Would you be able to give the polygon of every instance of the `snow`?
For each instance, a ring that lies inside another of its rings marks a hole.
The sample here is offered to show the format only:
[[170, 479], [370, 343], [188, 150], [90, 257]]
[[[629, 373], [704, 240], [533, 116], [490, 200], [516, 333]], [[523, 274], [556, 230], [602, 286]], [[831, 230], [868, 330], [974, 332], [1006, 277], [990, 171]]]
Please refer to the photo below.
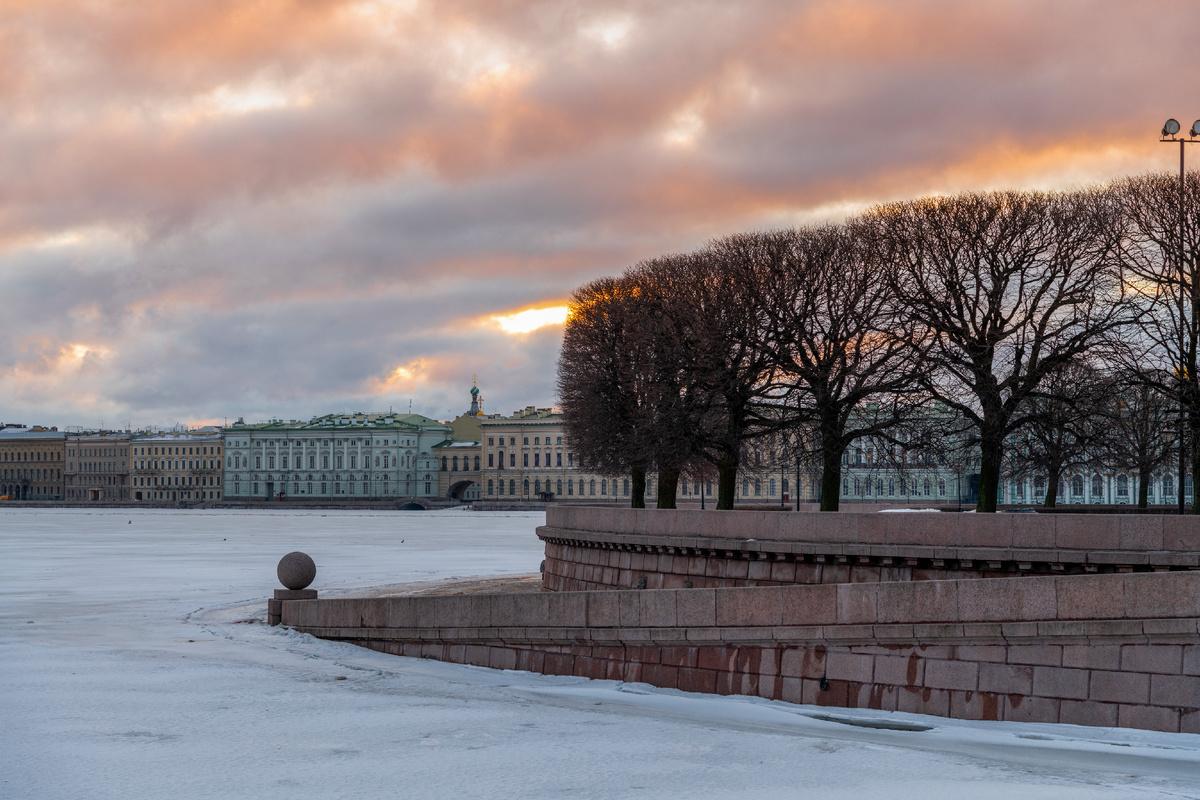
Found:
[[[535, 572], [543, 551], [533, 532], [542, 513], [55, 510], [0, 509], [0, 798], [133, 798], [682, 797], [961, 798], [1200, 798], [1200, 736], [1053, 725], [969, 722], [859, 710], [821, 709], [750, 698], [694, 695], [640, 685], [499, 671], [389, 656], [261, 624], [279, 556], [297, 548], [314, 556], [323, 597], [416, 581]], [[892, 730], [846, 724], [865, 722], [928, 730]]]

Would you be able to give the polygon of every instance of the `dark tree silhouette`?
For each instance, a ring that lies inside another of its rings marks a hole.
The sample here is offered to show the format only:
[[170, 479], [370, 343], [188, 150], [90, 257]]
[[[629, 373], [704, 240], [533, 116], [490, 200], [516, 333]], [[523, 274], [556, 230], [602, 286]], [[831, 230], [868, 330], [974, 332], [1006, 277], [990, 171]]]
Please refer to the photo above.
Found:
[[1121, 221], [1110, 195], [1095, 191], [1066, 194], [1007, 192], [932, 198], [877, 207], [866, 216], [877, 229], [893, 289], [915, 323], [928, 331], [928, 371], [924, 386], [940, 401], [960, 414], [979, 429], [981, 455], [978, 511], [995, 512], [1005, 439], [1034, 419], [1027, 402], [1049, 374], [1106, 342], [1115, 332], [1135, 318], [1116, 258]]

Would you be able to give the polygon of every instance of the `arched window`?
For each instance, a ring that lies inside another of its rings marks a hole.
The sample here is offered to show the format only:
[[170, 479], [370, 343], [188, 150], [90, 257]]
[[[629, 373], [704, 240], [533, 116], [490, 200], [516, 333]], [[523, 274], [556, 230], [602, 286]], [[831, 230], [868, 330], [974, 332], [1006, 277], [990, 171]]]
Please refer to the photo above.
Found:
[[946, 496], [946, 483], [944, 479], [938, 479], [938, 496]]
[[623, 480], [623, 492], [624, 496], [629, 496], [630, 492], [630, 483], [628, 479]]
[[393, 456], [391, 461], [391, 465], [393, 468], [397, 467], [397, 457]]
[[561, 479], [556, 480], [556, 495], [561, 495], [563, 490], [563, 483]]
[[498, 483], [498, 490], [497, 494], [501, 496], [505, 494], [505, 483], [502, 479]]
[[1129, 481], [1127, 476], [1122, 474], [1117, 476], [1117, 494], [1118, 498], [1128, 498], [1129, 492]]
[[602, 496], [607, 496], [607, 481], [601, 479], [600, 486], [600, 492]]
[[510, 479], [509, 484], [509, 495], [516, 495], [516, 485], [515, 480]]
[[323, 469], [329, 469], [329, 456], [325, 454], [322, 458]]
[[459, 460], [457, 455], [452, 458], [452, 471], [459, 471]]
[[769, 480], [769, 495], [773, 497], [776, 493], [776, 483], [774, 479]]
[[1036, 497], [1044, 497], [1046, 490], [1046, 480], [1044, 476], [1039, 475], [1035, 477], [1034, 484], [1034, 493]]
[[448, 471], [448, 460], [446, 456], [443, 456], [441, 460], [441, 471]]
[[567, 495], [574, 495], [574, 483], [573, 479], [568, 479], [567, 484]]
[[1091, 480], [1091, 495], [1095, 498], [1100, 498], [1103, 494], [1103, 478], [1098, 474], [1094, 474]]
[[310, 455], [309, 458], [309, 465], [308, 465], [310, 469], [315, 469], [315, 455]]
[[1174, 496], [1176, 483], [1173, 477], [1169, 475], [1164, 475], [1161, 482], [1162, 492], [1162, 496]]
[[895, 479], [889, 479], [888, 486], [888, 496], [895, 496]]
[[1187, 473], [1185, 476], [1185, 488], [1184, 486], [1185, 496], [1193, 494], [1193, 479], [1191, 474]]
[[1077, 475], [1072, 478], [1071, 489], [1072, 487], [1072, 496], [1081, 497], [1084, 492], [1084, 485], [1083, 476]]
[[742, 496], [749, 496], [749, 479], [743, 479], [742, 487], [741, 492]]
[[593, 478], [589, 483], [589, 495], [594, 496], [596, 493], [596, 482]]
[[540, 479], [535, 479], [534, 486], [534, 494], [541, 494], [541, 486]]
[[523, 494], [527, 496], [529, 493], [529, 480], [525, 479], [523, 482]]
[[923, 496], [930, 496], [931, 492], [931, 482], [929, 478], [925, 478], [923, 482]]
[[754, 484], [754, 496], [761, 496], [762, 492], [762, 484], [761, 479], [755, 479]]
[[494, 481], [491, 479], [488, 480], [487, 493], [488, 495], [492, 495], [494, 492]]
[[856, 477], [854, 480], [854, 495], [861, 495], [861, 486], [860, 479]]
[[883, 495], [883, 479], [879, 478], [876, 482], [876, 493], [879, 497]]
[[474, 458], [474, 471], [480, 471], [480, 455], [475, 455]]

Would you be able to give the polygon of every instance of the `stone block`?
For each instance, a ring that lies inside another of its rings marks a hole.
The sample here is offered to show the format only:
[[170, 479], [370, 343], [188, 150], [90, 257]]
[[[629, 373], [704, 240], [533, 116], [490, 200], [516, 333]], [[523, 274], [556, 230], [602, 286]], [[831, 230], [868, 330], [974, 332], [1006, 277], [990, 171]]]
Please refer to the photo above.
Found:
[[1150, 702], [1155, 705], [1175, 707], [1194, 710], [1200, 708], [1200, 676], [1166, 675], [1153, 674], [1151, 678]]
[[829, 652], [826, 662], [826, 676], [831, 680], [840, 680], [870, 684], [873, 679], [873, 656], [855, 654], [837, 650]]
[[640, 611], [641, 605], [637, 590], [631, 591], [623, 590], [618, 593], [619, 615], [619, 623], [622, 628], [640, 627]]
[[1038, 636], [1048, 639], [1060, 640], [1073, 638], [1084, 639], [1087, 635], [1087, 626], [1091, 623], [1081, 620], [1054, 620], [1043, 622], [1037, 622]]
[[1005, 695], [1001, 706], [1003, 719], [1007, 721], [1057, 723], [1059, 716], [1060, 700], [1054, 699], [1014, 695]]
[[638, 592], [637, 596], [640, 603], [639, 615], [641, 627], [673, 627], [677, 624], [676, 617], [676, 601], [677, 591], [664, 590]]
[[1058, 549], [1079, 550], [1116, 550], [1120, 548], [1120, 517], [1113, 515], [1089, 515], [1059, 514], [1054, 516], [1056, 527], [1056, 536], [1055, 545]]
[[978, 677], [978, 690], [983, 691], [1010, 694], [1028, 695], [1032, 693], [1033, 682], [1033, 667], [1007, 664], [987, 663], [980, 663]]
[[1096, 701], [1135, 704], [1146, 704], [1149, 700], [1149, 674], [1139, 673], [1091, 670], [1089, 699]]
[[799, 678], [789, 677], [783, 677], [776, 679], [780, 688], [780, 699], [785, 702], [799, 704], [803, 702], [803, 680]]
[[1183, 674], [1192, 675], [1200, 675], [1200, 645], [1188, 645], [1183, 648]]
[[1197, 635], [1197, 620], [1190, 618], [1176, 618], [1172, 619], [1150, 619], [1142, 620], [1142, 629], [1148, 641], [1152, 642], [1161, 641], [1167, 642], [1180, 639], [1190, 641], [1195, 640]]
[[1013, 546], [1013, 515], [1005, 514], [977, 514], [971, 515], [959, 514], [957, 515], [935, 515], [957, 522], [957, 546], [967, 548], [1009, 548]]
[[770, 579], [782, 584], [791, 584], [796, 582], [796, 563], [787, 561], [776, 561], [771, 564], [770, 575]]
[[837, 620], [838, 624], [872, 624], [878, 621], [877, 614], [877, 600], [878, 584], [840, 584], [836, 586]]
[[784, 677], [801, 678], [819, 678], [825, 675], [827, 650], [824, 646], [801, 648], [790, 648], [783, 650], [780, 659], [780, 675]]
[[1035, 667], [1032, 695], [1064, 699], [1087, 699], [1089, 690], [1089, 670], [1056, 667]]
[[1136, 620], [1093, 620], [1084, 622], [1085, 634], [1093, 641], [1100, 641], [1127, 640], [1132, 637], [1141, 638], [1143, 632], [1142, 621]]
[[1144, 645], [1126, 645], [1121, 648], [1121, 670], [1128, 672], [1141, 672], [1177, 675], [1182, 672], [1182, 649], [1181, 645], [1157, 644], [1146, 644]]
[[999, 706], [1002, 699], [999, 695], [987, 692], [957, 691], [951, 691], [951, 709], [950, 716], [956, 719], [977, 720], [998, 720], [1000, 716]]
[[512, 670], [517, 668], [517, 651], [509, 648], [493, 647], [491, 649], [489, 666], [494, 669]]
[[678, 669], [677, 688], [686, 692], [700, 692], [710, 694], [715, 693], [717, 673], [713, 670], [682, 667]]
[[782, 589], [773, 587], [762, 587], [758, 588], [736, 588], [716, 590], [716, 624], [720, 626], [741, 627], [777, 626], [782, 624]]
[[878, 655], [874, 657], [874, 672], [873, 683], [878, 684], [896, 686], [919, 686], [923, 684], [924, 662], [915, 653], [908, 656], [888, 656]]
[[991, 662], [1004, 663], [1007, 659], [1007, 648], [999, 644], [993, 645], [960, 645], [955, 647], [955, 658], [962, 661]]
[[592, 628], [604, 628], [619, 626], [619, 615], [620, 597], [618, 593], [605, 591], [586, 592], [586, 617], [588, 626]]
[[923, 688], [912, 689], [905, 687], [898, 690], [896, 710], [903, 712], [927, 714], [946, 717], [950, 715], [950, 707], [951, 695], [950, 691], [941, 689]]
[[928, 660], [925, 667], [924, 686], [939, 689], [951, 689], [975, 691], [978, 687], [978, 678], [979, 664], [968, 662], [941, 660]]
[[[877, 620], [881, 623], [951, 622], [958, 621], [958, 581], [916, 581], [907, 582], [882, 583], [876, 588]], [[896, 516], [928, 516], [918, 514]]]
[[1058, 619], [1067, 620], [1094, 619], [1118, 619], [1124, 617], [1125, 605], [1124, 593], [1125, 581], [1121, 575], [1075, 575], [1054, 578], [1056, 591]]
[[837, 586], [829, 585], [780, 587], [782, 625], [824, 625], [837, 623]]
[[1118, 726], [1165, 732], [1179, 732], [1180, 720], [1180, 713], [1177, 709], [1143, 705], [1122, 704], [1119, 708], [1118, 715]]
[[1059, 723], [1100, 727], [1112, 727], [1117, 725], [1118, 711], [1118, 704], [1087, 701], [1063, 700], [1060, 705], [1059, 718]]
[[1087, 644], [1085, 645], [1064, 645], [1062, 649], [1062, 666], [1086, 669], [1115, 670], [1120, 670], [1121, 645], [1114, 645]]
[[957, 582], [959, 618], [964, 621], [994, 621], [1051, 620], [1056, 618], [1057, 611], [1056, 578], [1048, 577], [1021, 577], [1017, 578], [966, 580]]
[[676, 606], [677, 624], [681, 626], [693, 627], [700, 626], [711, 626], [716, 624], [716, 594], [714, 589], [693, 589], [691, 590], [681, 590], [676, 597]]
[[1051, 666], [1061, 666], [1062, 656], [1062, 645], [1055, 645], [1031, 644], [1027, 645], [1010, 645], [1008, 649], [1008, 663], [1013, 664]]
[[1128, 551], [1158, 551], [1163, 549], [1164, 541], [1164, 516], [1123, 515], [1118, 517], [1119, 523], [1119, 548]]
[[1200, 518], [1192, 515], [1163, 517], [1163, 549], [1170, 551], [1194, 553], [1200, 551]]
[[1056, 548], [1055, 537], [1055, 518], [1059, 515], [1017, 514], [1011, 516], [1013, 547], [1040, 550], [1050, 550]]
[[1125, 613], [1126, 618], [1181, 617], [1200, 617], [1200, 570], [1186, 572], [1144, 573], [1124, 575]]
[[306, 600], [317, 599], [318, 595], [317, 590], [309, 589], [274, 589], [274, 599], [282, 601], [287, 600]]

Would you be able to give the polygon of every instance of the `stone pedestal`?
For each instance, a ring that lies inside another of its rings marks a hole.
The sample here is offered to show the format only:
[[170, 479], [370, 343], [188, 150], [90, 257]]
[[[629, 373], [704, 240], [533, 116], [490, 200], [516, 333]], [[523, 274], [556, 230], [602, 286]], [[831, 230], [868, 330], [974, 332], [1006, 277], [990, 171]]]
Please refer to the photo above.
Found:
[[268, 600], [268, 609], [267, 622], [271, 627], [281, 624], [282, 606], [284, 601], [293, 600], [318, 599], [318, 590], [308, 589], [293, 590], [289, 589], [275, 589], [273, 598]]

